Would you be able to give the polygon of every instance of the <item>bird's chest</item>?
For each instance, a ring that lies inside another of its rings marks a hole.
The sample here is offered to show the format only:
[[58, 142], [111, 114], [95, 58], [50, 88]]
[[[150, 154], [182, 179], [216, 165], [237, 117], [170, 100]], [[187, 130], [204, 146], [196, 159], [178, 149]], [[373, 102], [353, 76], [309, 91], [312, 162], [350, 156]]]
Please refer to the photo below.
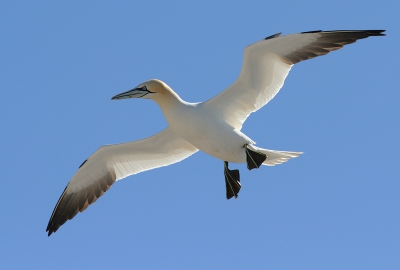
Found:
[[174, 114], [169, 117], [166, 117], [168, 122], [170, 126], [176, 134], [193, 144], [195, 143], [199, 143], [203, 141], [208, 141], [215, 136], [219, 132], [218, 129], [215, 129], [218, 125], [216, 118], [214, 116], [195, 109], [196, 108], [189, 108], [184, 110], [176, 112], [171, 112]]
[[183, 112], [177, 113], [172, 117], [166, 117], [169, 124], [172, 129], [176, 134], [190, 143], [202, 151], [217, 158], [225, 160], [242, 152], [244, 143], [247, 143], [246, 139], [241, 136], [229, 125], [223, 121], [219, 120], [217, 116], [207, 112], [198, 111], [189, 109]]

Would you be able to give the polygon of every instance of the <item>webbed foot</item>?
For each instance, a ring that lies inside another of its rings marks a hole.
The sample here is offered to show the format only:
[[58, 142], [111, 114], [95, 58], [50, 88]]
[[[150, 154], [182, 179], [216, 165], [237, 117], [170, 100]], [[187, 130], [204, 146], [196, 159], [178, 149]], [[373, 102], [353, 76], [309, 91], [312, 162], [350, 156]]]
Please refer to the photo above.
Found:
[[227, 199], [229, 199], [233, 197], [233, 195], [236, 199], [241, 188], [239, 170], [229, 170], [228, 166], [228, 162], [224, 161], [224, 171], [226, 186], [226, 195]]
[[248, 169], [251, 170], [255, 168], [259, 168], [264, 161], [265, 161], [267, 157], [265, 154], [251, 150], [245, 145], [246, 156], [247, 166]]

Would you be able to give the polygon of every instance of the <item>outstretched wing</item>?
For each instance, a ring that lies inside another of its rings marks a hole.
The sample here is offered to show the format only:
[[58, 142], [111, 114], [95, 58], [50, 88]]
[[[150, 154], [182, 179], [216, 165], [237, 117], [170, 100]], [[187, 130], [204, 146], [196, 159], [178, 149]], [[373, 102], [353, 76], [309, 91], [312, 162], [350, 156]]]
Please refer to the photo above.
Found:
[[241, 129], [243, 123], [251, 113], [259, 109], [267, 103], [276, 95], [283, 85], [285, 79], [293, 65], [301, 61], [324, 55], [330, 52], [341, 48], [345, 45], [370, 36], [384, 36], [384, 30], [341, 30], [337, 31], [313, 31], [279, 37], [280, 33], [266, 38], [245, 48], [244, 53], [244, 58], [241, 72], [237, 80], [224, 91], [215, 97], [205, 102], [203, 106], [208, 106], [210, 110], [215, 110], [218, 114], [223, 115], [225, 120], [231, 125], [237, 129]]
[[172, 164], [180, 161], [188, 157], [198, 151], [198, 149], [186, 141], [175, 135], [170, 128], [166, 128], [165, 130], [151, 137], [141, 140], [122, 144], [102, 146], [81, 165], [76, 173], [72, 178], [59, 199], [54, 209], [46, 230], [49, 236], [68, 220], [73, 218], [79, 211], [83, 212], [89, 205], [93, 203], [108, 190], [114, 182], [130, 175], [139, 173], [148, 170]]

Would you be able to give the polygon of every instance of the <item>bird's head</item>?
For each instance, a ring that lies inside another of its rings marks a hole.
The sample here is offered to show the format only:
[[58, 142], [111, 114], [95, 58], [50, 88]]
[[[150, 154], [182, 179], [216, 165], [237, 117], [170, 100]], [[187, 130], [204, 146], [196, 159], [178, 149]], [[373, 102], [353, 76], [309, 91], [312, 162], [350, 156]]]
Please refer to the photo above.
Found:
[[169, 88], [170, 87], [160, 80], [156, 79], [152, 79], [138, 85], [138, 86], [130, 90], [114, 96], [110, 99], [115, 100], [134, 98], [142, 98], [156, 100], [163, 96], [168, 92], [173, 91]]

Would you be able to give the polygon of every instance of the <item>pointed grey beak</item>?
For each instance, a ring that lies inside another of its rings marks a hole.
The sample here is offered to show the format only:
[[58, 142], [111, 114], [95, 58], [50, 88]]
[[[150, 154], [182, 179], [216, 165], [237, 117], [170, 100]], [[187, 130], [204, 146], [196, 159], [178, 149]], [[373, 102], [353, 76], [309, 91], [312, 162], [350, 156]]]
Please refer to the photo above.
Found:
[[141, 98], [150, 93], [155, 93], [150, 91], [149, 91], [146, 86], [144, 86], [140, 88], [135, 88], [133, 89], [122, 93], [114, 96], [110, 99], [112, 100], [117, 100], [133, 98]]

